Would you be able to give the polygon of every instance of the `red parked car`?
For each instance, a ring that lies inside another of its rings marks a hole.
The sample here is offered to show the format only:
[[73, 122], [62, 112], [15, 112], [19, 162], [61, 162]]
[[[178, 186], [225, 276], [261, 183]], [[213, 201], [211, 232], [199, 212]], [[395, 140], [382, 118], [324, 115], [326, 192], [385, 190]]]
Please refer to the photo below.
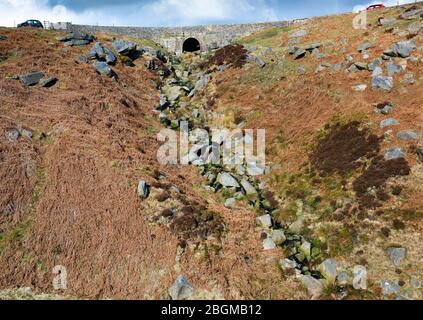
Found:
[[369, 11], [374, 10], [381, 9], [385, 8], [385, 5], [383, 4], [373, 4], [375, 5], [371, 5], [365, 10]]

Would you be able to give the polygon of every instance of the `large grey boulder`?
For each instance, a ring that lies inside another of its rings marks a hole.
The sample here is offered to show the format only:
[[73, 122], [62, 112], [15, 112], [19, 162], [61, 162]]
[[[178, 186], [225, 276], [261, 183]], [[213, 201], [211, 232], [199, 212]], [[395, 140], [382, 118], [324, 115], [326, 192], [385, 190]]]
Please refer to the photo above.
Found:
[[112, 42], [112, 44], [113, 48], [121, 55], [129, 55], [135, 51], [136, 49], [136, 44], [132, 42], [121, 40], [116, 40]]
[[394, 18], [379, 18], [378, 21], [378, 25], [381, 26], [389, 27], [395, 25], [398, 21]]
[[298, 265], [297, 264], [294, 260], [288, 259], [284, 258], [286, 259], [281, 259], [279, 263], [280, 267], [285, 271], [296, 269]]
[[114, 54], [111, 50], [100, 43], [101, 42], [96, 42], [91, 49], [88, 55], [102, 61], [104, 61], [108, 64], [115, 64], [116, 60], [117, 60], [115, 55]]
[[32, 73], [25, 74], [20, 76], [19, 78], [23, 85], [24, 84], [26, 86], [32, 86], [38, 84], [38, 83], [44, 76], [45, 75], [41, 72], [30, 72]]
[[263, 249], [267, 251], [269, 250], [273, 250], [276, 249], [277, 246], [276, 245], [272, 239], [272, 238], [269, 237], [263, 240]]
[[67, 46], [72, 46], [70, 47], [77, 46], [84, 46], [89, 44], [90, 42], [89, 40], [77, 39], [72, 39], [70, 40], [65, 42], [64, 45]]
[[104, 75], [111, 77], [115, 74], [114, 73], [113, 71], [106, 62], [100, 61], [96, 61], [94, 64], [94, 66], [97, 72]]
[[372, 60], [374, 61], [369, 62], [367, 66], [369, 71], [374, 71], [376, 67], [381, 67], [382, 65], [383, 60], [381, 58], [377, 58], [377, 59]]
[[224, 187], [231, 188], [229, 187], [239, 188], [240, 186], [236, 179], [229, 173], [225, 172], [220, 172], [217, 177], [216, 182], [220, 184]]
[[388, 76], [373, 76], [371, 81], [372, 87], [375, 90], [379, 90], [386, 91], [390, 92], [393, 88], [393, 78]]
[[405, 158], [405, 155], [400, 148], [391, 148], [386, 150], [385, 149], [384, 156], [385, 160], [392, 160], [401, 158]]
[[293, 57], [295, 60], [303, 58], [306, 54], [306, 50], [305, 50], [301, 48], [298, 49], [294, 52]]
[[293, 30], [293, 31], [289, 33], [288, 37], [291, 38], [296, 38], [303, 37], [307, 35], [307, 30], [303, 29], [296, 29], [298, 30]]
[[324, 286], [322, 281], [314, 278], [312, 276], [306, 275], [302, 275], [304, 276], [301, 276], [300, 280], [302, 284], [307, 290], [312, 299], [316, 299], [320, 297], [321, 296], [323, 292]]
[[393, 44], [389, 49], [385, 50], [384, 54], [388, 56], [395, 57], [399, 57], [406, 58], [410, 56], [412, 52], [415, 47], [414, 41], [412, 40], [406, 40], [408, 41], [403, 41]]
[[310, 52], [316, 49], [318, 49], [322, 46], [321, 45], [320, 43], [312, 43], [310, 44], [306, 45], [302, 48], [305, 49], [303, 50], [310, 51]]
[[169, 295], [171, 296], [172, 300], [185, 300], [189, 298], [193, 295], [194, 290], [193, 288], [186, 279], [183, 275], [180, 275], [169, 289]]
[[248, 161], [247, 164], [246, 168], [247, 170], [247, 174], [250, 176], [256, 176], [263, 175], [265, 172], [265, 168], [257, 164], [256, 162], [252, 161]]
[[381, 283], [382, 294], [386, 296], [392, 295], [393, 294], [397, 294], [399, 293], [401, 288], [400, 287], [398, 284], [391, 281], [386, 280], [382, 280]]
[[401, 140], [416, 140], [418, 139], [418, 135], [414, 131], [410, 131], [406, 130], [407, 131], [402, 131], [397, 134], [397, 138]]
[[405, 248], [395, 247], [391, 247], [387, 249], [387, 254], [392, 263], [397, 267], [400, 267], [402, 261], [405, 259], [406, 255], [406, 250]]
[[359, 265], [355, 265], [353, 269], [353, 285], [354, 289], [359, 290], [367, 290], [367, 269], [363, 266]]

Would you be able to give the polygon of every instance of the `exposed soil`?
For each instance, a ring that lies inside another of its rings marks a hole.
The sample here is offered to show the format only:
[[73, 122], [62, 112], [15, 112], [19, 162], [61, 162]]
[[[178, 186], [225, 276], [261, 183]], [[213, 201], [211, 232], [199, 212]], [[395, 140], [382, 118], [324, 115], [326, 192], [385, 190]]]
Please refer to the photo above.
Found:
[[379, 153], [380, 149], [380, 138], [375, 135], [370, 133], [369, 129], [365, 128], [361, 129], [359, 122], [356, 121], [345, 124], [337, 124], [333, 127], [329, 127], [327, 135], [320, 139], [310, 156], [310, 161], [314, 168], [319, 171], [322, 175], [326, 175], [336, 173], [342, 176], [360, 167], [365, 159], [373, 157]]
[[240, 68], [246, 63], [247, 59], [247, 50], [243, 46], [238, 44], [228, 45], [222, 48], [217, 50], [213, 56], [207, 61], [201, 64], [200, 67], [202, 69], [207, 69], [213, 66], [225, 65], [229, 65], [233, 68]]

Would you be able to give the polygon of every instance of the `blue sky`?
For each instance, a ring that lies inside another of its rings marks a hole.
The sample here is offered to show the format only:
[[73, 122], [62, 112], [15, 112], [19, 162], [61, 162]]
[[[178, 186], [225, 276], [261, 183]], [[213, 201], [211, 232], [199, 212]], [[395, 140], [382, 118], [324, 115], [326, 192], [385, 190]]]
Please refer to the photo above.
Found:
[[[231, 23], [257, 22], [274, 21], [353, 11], [363, 6], [374, 3], [384, 3], [388, 5], [395, 5], [398, 0], [305, 0], [299, 1], [255, 0], [122, 0], [118, 1], [114, 0], [0, 0], [0, 25], [11, 26], [30, 18], [55, 22], [63, 21], [84, 24], [140, 26], [172, 26]], [[414, 0], [400, 0], [401, 3], [414, 2]]]

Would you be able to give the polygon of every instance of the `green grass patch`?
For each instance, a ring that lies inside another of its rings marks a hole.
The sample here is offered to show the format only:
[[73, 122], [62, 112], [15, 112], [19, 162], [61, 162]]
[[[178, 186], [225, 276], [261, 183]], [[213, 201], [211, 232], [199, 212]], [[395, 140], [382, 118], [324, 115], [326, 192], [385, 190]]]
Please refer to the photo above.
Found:
[[281, 27], [279, 28], [273, 28], [260, 31], [244, 38], [239, 39], [237, 42], [240, 44], [254, 46], [258, 46], [274, 48], [279, 46], [280, 42], [280, 36], [285, 33], [291, 30], [287, 27]]

